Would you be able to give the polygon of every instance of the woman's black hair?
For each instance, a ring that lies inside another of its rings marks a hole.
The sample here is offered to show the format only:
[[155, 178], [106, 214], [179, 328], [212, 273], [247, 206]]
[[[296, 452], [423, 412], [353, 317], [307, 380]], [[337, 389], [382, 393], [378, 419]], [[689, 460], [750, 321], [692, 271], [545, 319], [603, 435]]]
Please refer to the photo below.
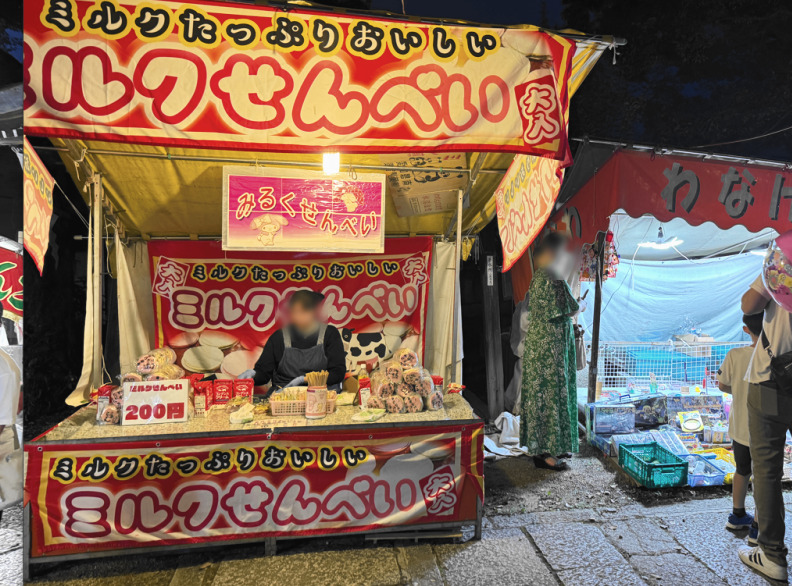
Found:
[[288, 303], [289, 307], [293, 307], [296, 304], [307, 310], [313, 310], [317, 308], [324, 298], [324, 294], [308, 289], [301, 289], [294, 292], [289, 299]]
[[562, 249], [567, 245], [568, 241], [567, 237], [558, 232], [548, 232], [539, 243], [534, 250], [534, 255], [539, 255], [545, 252], [557, 252]]

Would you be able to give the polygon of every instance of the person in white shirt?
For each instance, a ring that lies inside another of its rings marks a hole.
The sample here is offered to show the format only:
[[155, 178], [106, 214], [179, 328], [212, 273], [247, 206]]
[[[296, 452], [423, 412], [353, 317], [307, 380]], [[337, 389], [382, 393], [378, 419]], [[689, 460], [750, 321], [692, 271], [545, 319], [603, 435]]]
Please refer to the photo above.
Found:
[[726, 528], [733, 531], [740, 530], [749, 530], [748, 543], [755, 546], [758, 529], [754, 517], [744, 509], [749, 481], [752, 471], [752, 462], [750, 448], [748, 416], [748, 401], [749, 383], [744, 379], [762, 329], [763, 314], [743, 315], [744, 330], [750, 337], [752, 342], [751, 346], [737, 347], [728, 352], [718, 372], [718, 383], [721, 391], [732, 395], [732, 402], [729, 417], [729, 435], [732, 440], [732, 446], [736, 467], [732, 486], [733, 509], [727, 521]]
[[765, 288], [760, 275], [742, 297], [742, 312], [749, 315], [764, 312], [762, 333], [754, 349], [745, 379], [750, 383], [748, 397], [749, 430], [754, 479], [754, 493], [758, 525], [758, 546], [740, 548], [739, 556], [743, 563], [772, 579], [786, 581], [788, 576], [787, 565], [787, 548], [785, 544], [785, 514], [781, 481], [783, 473], [784, 448], [787, 431], [792, 429], [792, 389], [779, 388], [771, 375], [771, 355], [778, 356], [792, 351], [792, 315], [773, 300]]

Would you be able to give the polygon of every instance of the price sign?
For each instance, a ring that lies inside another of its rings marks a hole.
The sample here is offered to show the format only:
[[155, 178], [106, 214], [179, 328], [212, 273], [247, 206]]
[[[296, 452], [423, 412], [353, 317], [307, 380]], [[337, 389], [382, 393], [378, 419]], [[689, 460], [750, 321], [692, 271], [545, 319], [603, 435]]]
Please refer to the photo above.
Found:
[[124, 402], [122, 420], [122, 425], [137, 425], [157, 423], [171, 423], [188, 421], [189, 381], [185, 380], [174, 380], [172, 381], [158, 381], [132, 382], [124, 384]]

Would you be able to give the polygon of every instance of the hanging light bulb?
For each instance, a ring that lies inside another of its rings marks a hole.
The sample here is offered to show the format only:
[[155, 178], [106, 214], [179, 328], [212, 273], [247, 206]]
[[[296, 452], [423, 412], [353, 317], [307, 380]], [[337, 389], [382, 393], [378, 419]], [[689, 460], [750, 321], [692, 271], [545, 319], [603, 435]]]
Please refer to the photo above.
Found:
[[340, 169], [340, 153], [336, 152], [332, 153], [323, 153], [323, 170], [325, 174], [329, 175], [333, 175], [339, 173]]

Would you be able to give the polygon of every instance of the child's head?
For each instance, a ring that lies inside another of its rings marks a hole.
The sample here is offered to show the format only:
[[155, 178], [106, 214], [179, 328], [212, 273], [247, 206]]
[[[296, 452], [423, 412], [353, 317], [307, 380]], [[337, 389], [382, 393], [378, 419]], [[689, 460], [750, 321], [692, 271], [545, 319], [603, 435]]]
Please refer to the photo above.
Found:
[[742, 320], [744, 324], [743, 330], [750, 335], [752, 341], [754, 344], [762, 333], [763, 311], [761, 313], [743, 316]]

